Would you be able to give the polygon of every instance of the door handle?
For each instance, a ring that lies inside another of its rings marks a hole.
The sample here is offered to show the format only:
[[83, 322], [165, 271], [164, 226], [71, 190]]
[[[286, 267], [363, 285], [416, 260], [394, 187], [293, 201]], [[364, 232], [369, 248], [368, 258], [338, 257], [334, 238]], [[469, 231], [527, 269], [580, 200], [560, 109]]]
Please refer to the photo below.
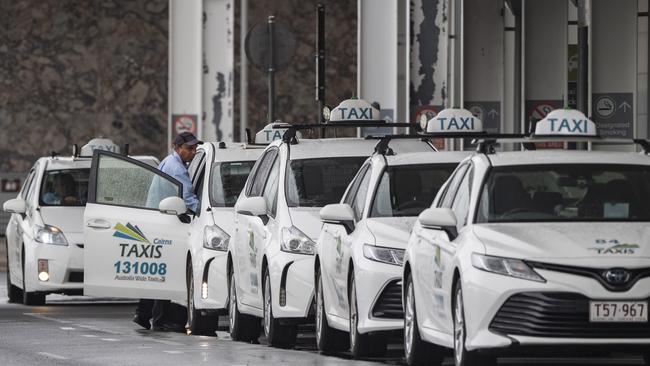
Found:
[[108, 229], [112, 226], [111, 225], [107, 220], [101, 219], [92, 219], [86, 222], [87, 227], [98, 229]]

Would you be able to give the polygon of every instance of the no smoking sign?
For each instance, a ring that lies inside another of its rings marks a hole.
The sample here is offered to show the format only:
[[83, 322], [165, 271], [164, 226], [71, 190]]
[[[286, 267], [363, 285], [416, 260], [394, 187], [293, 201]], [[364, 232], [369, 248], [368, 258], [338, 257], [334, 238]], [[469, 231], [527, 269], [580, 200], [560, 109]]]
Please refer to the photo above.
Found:
[[172, 115], [172, 127], [175, 134], [179, 134], [183, 132], [189, 132], [196, 135], [197, 129], [197, 115], [182, 114], [184, 115]]

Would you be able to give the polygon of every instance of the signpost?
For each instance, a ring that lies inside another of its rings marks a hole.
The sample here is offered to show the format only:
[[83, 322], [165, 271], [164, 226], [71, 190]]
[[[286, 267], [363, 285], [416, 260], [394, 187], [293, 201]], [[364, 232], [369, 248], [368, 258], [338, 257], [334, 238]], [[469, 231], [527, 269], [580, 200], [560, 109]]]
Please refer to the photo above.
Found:
[[633, 93], [592, 93], [593, 116], [592, 117], [598, 128], [599, 134], [604, 137], [627, 138], [633, 138], [634, 134]]

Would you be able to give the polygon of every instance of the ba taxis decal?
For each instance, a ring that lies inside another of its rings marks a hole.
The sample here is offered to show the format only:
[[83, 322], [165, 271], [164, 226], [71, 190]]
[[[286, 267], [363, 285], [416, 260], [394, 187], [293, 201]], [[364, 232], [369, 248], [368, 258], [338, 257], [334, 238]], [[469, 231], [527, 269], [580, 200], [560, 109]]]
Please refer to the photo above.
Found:
[[607, 254], [630, 255], [634, 255], [640, 247], [638, 244], [628, 243], [620, 243], [617, 239], [608, 240], [602, 239], [598, 239], [594, 242], [599, 246], [590, 248], [588, 249], [595, 252], [598, 254], [607, 255]]
[[335, 259], [336, 263], [336, 272], [337, 274], [341, 274], [343, 270], [342, 266], [343, 258], [342, 243], [340, 235], [335, 237], [336, 243], [336, 247], [337, 255]]
[[147, 238], [139, 227], [130, 223], [125, 224], [117, 223], [114, 228], [113, 237], [123, 239], [118, 242], [119, 248], [119, 258], [113, 265], [115, 272], [115, 280], [126, 281], [138, 281], [165, 282], [165, 277], [167, 274], [167, 263], [164, 262], [164, 252], [163, 247], [172, 244], [171, 240], [156, 238], [151, 243]]

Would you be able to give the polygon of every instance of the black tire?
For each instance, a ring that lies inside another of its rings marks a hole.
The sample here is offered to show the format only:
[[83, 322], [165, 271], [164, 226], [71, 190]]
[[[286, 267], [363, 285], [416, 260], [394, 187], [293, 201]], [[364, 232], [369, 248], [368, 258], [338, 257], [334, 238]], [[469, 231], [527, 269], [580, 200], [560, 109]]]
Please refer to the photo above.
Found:
[[7, 256], [7, 270], [6, 272], [7, 290], [8, 303], [21, 303], [23, 297], [22, 290], [16, 286], [11, 283], [10, 272], [11, 274], [9, 261]]
[[358, 323], [356, 285], [354, 274], [352, 272], [349, 285], [349, 314], [350, 330], [349, 334], [350, 346], [350, 350], [353, 358], [376, 357], [382, 357], [386, 352], [387, 346], [386, 339], [380, 335], [372, 334], [360, 334], [358, 331]]
[[329, 326], [325, 310], [321, 274], [317, 271], [316, 280], [316, 325], [315, 329], [317, 346], [320, 352], [325, 353], [345, 351], [345, 350], [349, 349], [349, 339], [344, 332], [335, 329]]
[[404, 303], [405, 316], [404, 323], [404, 345], [406, 362], [411, 366], [429, 365], [436, 366], [441, 365], [444, 358], [444, 350], [440, 347], [426, 342], [421, 339], [418, 326], [414, 290], [411, 274], [409, 274], [406, 280], [405, 291], [406, 297]]
[[295, 346], [297, 335], [297, 326], [294, 324], [281, 324], [279, 320], [275, 318], [273, 314], [271, 285], [268, 267], [265, 272], [264, 281], [263, 303], [264, 309], [263, 327], [267, 340], [269, 346], [288, 349]]
[[188, 335], [201, 335], [214, 336], [218, 326], [218, 315], [210, 315], [204, 314], [204, 311], [196, 309], [194, 303], [194, 293], [195, 289], [194, 287], [193, 268], [191, 262], [187, 265], [187, 319], [186, 330]]
[[40, 306], [45, 304], [45, 299], [46, 295], [42, 293], [28, 292], [26, 286], [25, 272], [24, 253], [24, 248], [22, 254], [22, 268], [23, 286], [22, 295], [23, 293], [22, 302], [24, 305], [35, 306]]
[[234, 271], [231, 271], [229, 278], [229, 317], [230, 335], [233, 340], [238, 341], [252, 343], [257, 343], [260, 333], [260, 324], [259, 319], [240, 313], [237, 306], [237, 299], [235, 281]]
[[497, 366], [497, 360], [495, 356], [489, 355], [483, 355], [476, 351], [468, 351], [465, 346], [466, 342], [466, 333], [464, 309], [464, 304], [462, 294], [462, 286], [459, 279], [454, 289], [453, 313], [454, 333], [454, 360], [456, 366]]

